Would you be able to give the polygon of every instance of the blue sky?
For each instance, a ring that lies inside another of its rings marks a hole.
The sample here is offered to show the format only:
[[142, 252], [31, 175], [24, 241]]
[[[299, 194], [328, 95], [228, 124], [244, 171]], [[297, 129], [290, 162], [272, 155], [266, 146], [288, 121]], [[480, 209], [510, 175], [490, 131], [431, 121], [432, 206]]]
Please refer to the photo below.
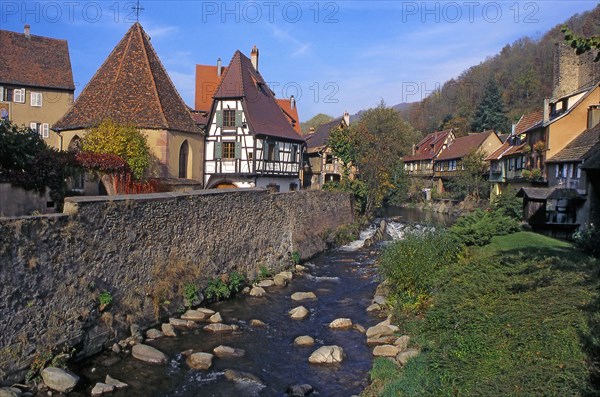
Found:
[[[351, 113], [374, 106], [383, 98], [388, 105], [419, 100], [438, 85], [499, 52], [503, 46], [523, 36], [538, 37], [550, 28], [571, 16], [594, 8], [600, 1], [334, 1], [169, 1], [141, 0], [140, 22], [151, 38], [154, 47], [186, 103], [193, 106], [195, 64], [215, 64], [219, 56], [226, 65], [237, 48], [249, 56], [251, 47], [256, 44], [260, 50], [259, 69], [278, 97], [297, 96], [301, 122], [321, 112], [336, 116], [347, 110]], [[68, 39], [74, 76], [78, 94], [134, 21], [133, 1], [46, 1], [36, 2], [3, 0], [0, 4], [0, 29], [22, 31], [24, 23], [31, 24], [31, 34]]]

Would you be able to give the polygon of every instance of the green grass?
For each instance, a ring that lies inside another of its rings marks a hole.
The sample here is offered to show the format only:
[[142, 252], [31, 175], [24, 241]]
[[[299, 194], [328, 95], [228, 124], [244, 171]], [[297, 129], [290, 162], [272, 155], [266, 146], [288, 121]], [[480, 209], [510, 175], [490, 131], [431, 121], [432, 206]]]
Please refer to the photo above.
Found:
[[380, 396], [597, 396], [598, 375], [591, 362], [598, 364], [599, 352], [600, 322], [598, 294], [599, 285], [598, 263], [575, 250], [570, 244], [528, 232], [522, 232], [494, 238], [488, 246], [471, 249], [459, 260], [446, 266], [437, 276], [431, 304], [424, 316], [404, 317], [403, 330], [412, 336], [424, 353], [394, 375], [390, 374], [389, 367], [376, 362], [371, 375], [377, 382]]

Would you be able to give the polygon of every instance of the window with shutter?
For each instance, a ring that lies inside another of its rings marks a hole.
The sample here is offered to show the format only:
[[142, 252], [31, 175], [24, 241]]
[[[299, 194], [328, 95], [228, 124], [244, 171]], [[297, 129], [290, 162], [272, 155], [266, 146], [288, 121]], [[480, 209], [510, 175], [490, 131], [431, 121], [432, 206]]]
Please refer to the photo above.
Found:
[[236, 125], [236, 111], [234, 110], [227, 109], [222, 111], [222, 126], [225, 127], [235, 127]]
[[241, 159], [242, 156], [241, 155], [242, 150], [241, 149], [241, 142], [235, 142], [235, 158], [237, 159]]
[[241, 127], [242, 125], [242, 111], [240, 110], [236, 110], [235, 113], [235, 126], [237, 127]]
[[221, 110], [217, 110], [216, 113], [216, 123], [217, 127], [223, 127], [223, 114]]
[[220, 142], [215, 142], [215, 159], [221, 159], [222, 157], [222, 143]]
[[49, 136], [49, 124], [47, 123], [43, 123], [42, 125], [41, 132], [42, 130], [41, 134], [43, 138], [48, 138]]
[[236, 142], [222, 142], [222, 158], [225, 159], [230, 160], [235, 158], [236, 152]]
[[0, 86], [0, 102], [4, 101], [4, 87], [2, 86]]

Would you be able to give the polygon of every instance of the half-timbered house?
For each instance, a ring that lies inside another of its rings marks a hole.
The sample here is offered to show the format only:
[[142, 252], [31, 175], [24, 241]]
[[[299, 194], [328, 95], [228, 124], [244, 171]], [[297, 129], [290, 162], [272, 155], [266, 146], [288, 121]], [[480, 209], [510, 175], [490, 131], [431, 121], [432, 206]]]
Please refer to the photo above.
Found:
[[251, 60], [238, 50], [225, 70], [214, 96], [206, 127], [205, 158], [205, 188], [234, 187], [263, 187], [282, 192], [297, 190], [300, 186], [300, 171], [304, 141], [301, 135], [295, 130], [270, 89], [257, 69], [257, 53]]

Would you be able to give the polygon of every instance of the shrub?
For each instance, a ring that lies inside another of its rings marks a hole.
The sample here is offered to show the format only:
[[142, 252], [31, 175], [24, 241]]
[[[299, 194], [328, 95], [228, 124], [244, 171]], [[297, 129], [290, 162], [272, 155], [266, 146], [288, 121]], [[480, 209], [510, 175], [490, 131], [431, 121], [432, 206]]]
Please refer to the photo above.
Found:
[[451, 234], [459, 244], [463, 244], [467, 246], [482, 246], [488, 244], [494, 236], [499, 236], [513, 233], [520, 230], [520, 223], [515, 218], [508, 216], [503, 209], [488, 211], [477, 210], [470, 214], [461, 216], [450, 229]]
[[301, 260], [301, 257], [299, 252], [297, 251], [293, 251], [291, 254], [291, 260], [294, 265], [300, 264]]
[[192, 306], [194, 301], [198, 300], [198, 288], [195, 284], [191, 283], [184, 284], [183, 291], [184, 305], [188, 308]]
[[260, 266], [259, 270], [258, 279], [261, 280], [268, 278], [271, 276], [271, 272], [270, 271], [267, 267], [263, 265], [264, 266]]
[[235, 271], [230, 274], [229, 279], [228, 287], [231, 292], [236, 293], [240, 291], [246, 283], [246, 279], [244, 275], [238, 272]]
[[500, 210], [504, 211], [506, 215], [518, 220], [522, 220], [522, 210], [523, 206], [521, 198], [517, 197], [515, 189], [504, 192], [501, 194], [494, 197], [491, 203], [491, 208], [496, 211]]
[[209, 280], [204, 292], [207, 299], [212, 300], [220, 300], [230, 298], [231, 292], [227, 284], [219, 278], [214, 278]]
[[101, 306], [107, 306], [111, 303], [113, 299], [111, 293], [108, 291], [103, 291], [99, 296], [99, 302]]
[[394, 243], [385, 250], [380, 261], [380, 269], [392, 287], [392, 298], [399, 309], [406, 313], [419, 312], [426, 307], [435, 284], [437, 273], [443, 266], [453, 262], [456, 258], [460, 248], [453, 240], [451, 235], [445, 230], [429, 230], [407, 234], [404, 239]]
[[576, 247], [582, 251], [597, 258], [600, 258], [600, 228], [596, 227], [594, 224], [590, 224], [585, 230], [581, 231], [577, 231], [573, 236], [574, 242]]

